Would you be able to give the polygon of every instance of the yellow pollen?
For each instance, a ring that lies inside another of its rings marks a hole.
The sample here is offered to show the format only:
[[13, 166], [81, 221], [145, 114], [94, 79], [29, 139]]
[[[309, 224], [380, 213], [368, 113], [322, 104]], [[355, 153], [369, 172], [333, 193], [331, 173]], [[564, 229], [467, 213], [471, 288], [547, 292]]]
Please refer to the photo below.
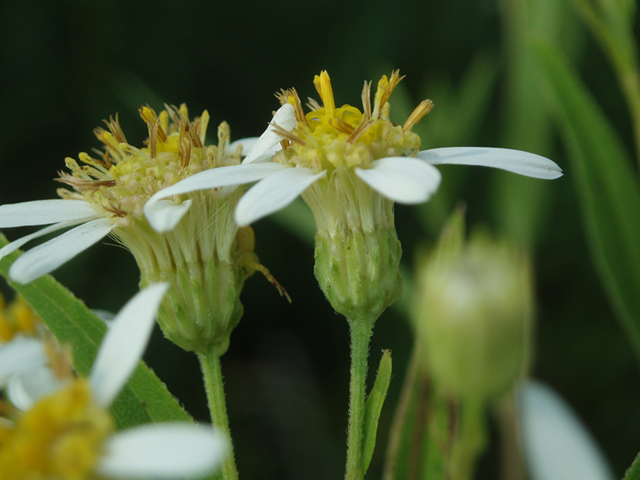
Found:
[[402, 78], [396, 70], [390, 77], [384, 76], [380, 79], [372, 107], [371, 100], [371, 83], [365, 81], [362, 93], [362, 110], [347, 104], [336, 108], [329, 74], [323, 70], [313, 81], [322, 101], [322, 106], [310, 98], [308, 106], [312, 110], [305, 115], [302, 110], [302, 106], [295, 89], [283, 90], [277, 96], [283, 105], [287, 103], [293, 105], [296, 113], [297, 125], [290, 133], [280, 129], [276, 132], [286, 140], [276, 160], [288, 166], [303, 166], [318, 172], [322, 170], [331, 171], [342, 166], [367, 168], [376, 159], [394, 156], [413, 156], [420, 145], [420, 138], [411, 129], [430, 109], [433, 104], [429, 101], [422, 102], [405, 123], [403, 128], [389, 121], [389, 98]]
[[15, 335], [20, 334], [28, 336], [33, 336], [36, 332], [36, 327], [41, 321], [23, 297], [17, 294], [9, 305], [4, 305], [4, 299], [0, 293], [0, 306], [4, 307], [0, 312], [0, 342], [9, 342]]
[[113, 422], [109, 413], [94, 402], [88, 380], [76, 380], [67, 387], [39, 401], [13, 425], [1, 425], [0, 430], [0, 470], [5, 478], [15, 480], [46, 480], [54, 478], [60, 480], [84, 480], [91, 474], [100, 458], [104, 441], [113, 430]]

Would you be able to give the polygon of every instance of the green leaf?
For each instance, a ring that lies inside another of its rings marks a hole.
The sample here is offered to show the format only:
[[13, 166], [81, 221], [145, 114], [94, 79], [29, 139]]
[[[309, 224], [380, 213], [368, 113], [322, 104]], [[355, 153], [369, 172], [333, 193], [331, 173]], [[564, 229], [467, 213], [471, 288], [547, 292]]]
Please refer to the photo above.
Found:
[[[25, 285], [15, 283], [10, 280], [8, 272], [11, 265], [20, 254], [15, 252], [0, 260], [0, 271], [14, 290], [21, 294], [45, 323], [61, 344], [70, 346], [73, 353], [72, 361], [75, 369], [80, 376], [88, 376], [102, 338], [106, 330], [106, 325], [81, 301], [52, 277], [47, 275]], [[151, 422], [170, 421], [192, 421], [191, 417], [183, 409], [158, 378], [144, 363], [140, 362], [127, 384], [112, 405], [112, 410], [118, 429]], [[4, 236], [0, 234], [0, 248], [8, 243]]]
[[625, 476], [623, 480], [640, 480], [640, 453], [635, 458], [632, 464], [626, 472]]
[[570, 151], [571, 169], [566, 172], [566, 177], [572, 178], [576, 186], [591, 248], [592, 255], [609, 296], [640, 358], [640, 214], [640, 188], [637, 174], [618, 137], [590, 94], [556, 49], [550, 45], [539, 40], [537, 46], [562, 123], [565, 143]]
[[383, 355], [380, 362], [375, 382], [371, 392], [367, 399], [365, 407], [365, 420], [363, 436], [362, 463], [363, 467], [363, 473], [367, 471], [371, 461], [375, 445], [378, 423], [383, 404], [390, 384], [392, 369], [392, 360], [390, 350], [383, 350]]

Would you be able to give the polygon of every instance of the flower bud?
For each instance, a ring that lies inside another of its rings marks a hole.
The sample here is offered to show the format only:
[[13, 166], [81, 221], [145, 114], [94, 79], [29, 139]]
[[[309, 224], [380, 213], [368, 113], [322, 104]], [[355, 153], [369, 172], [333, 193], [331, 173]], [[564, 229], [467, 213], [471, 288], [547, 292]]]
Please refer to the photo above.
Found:
[[417, 301], [414, 317], [420, 342], [433, 380], [461, 397], [482, 400], [495, 397], [507, 392], [528, 370], [531, 359], [533, 304], [531, 267], [527, 258], [505, 243], [493, 241], [484, 233], [476, 233], [465, 245], [462, 213], [457, 213], [443, 234], [436, 249], [420, 267]]

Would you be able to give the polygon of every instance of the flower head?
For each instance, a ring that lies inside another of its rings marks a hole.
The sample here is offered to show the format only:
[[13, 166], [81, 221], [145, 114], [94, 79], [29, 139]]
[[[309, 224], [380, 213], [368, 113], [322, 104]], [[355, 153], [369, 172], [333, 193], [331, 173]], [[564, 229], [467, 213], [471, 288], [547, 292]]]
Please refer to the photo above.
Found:
[[88, 379], [73, 378], [61, 383], [53, 393], [34, 391], [33, 406], [17, 418], [0, 422], [0, 471], [4, 477], [19, 480], [44, 480], [52, 478], [63, 480], [82, 480], [98, 474], [108, 477], [143, 478], [171, 478], [209, 473], [219, 462], [225, 449], [225, 442], [212, 429], [190, 424], [160, 424], [138, 427], [114, 435], [113, 419], [107, 409], [124, 385], [137, 364], [149, 338], [159, 305], [168, 288], [169, 284], [155, 284], [140, 292], [127, 304], [116, 318], [105, 336]]
[[[141, 270], [141, 285], [168, 280], [173, 284], [158, 319], [166, 336], [185, 349], [202, 351], [214, 346], [222, 352], [226, 350], [230, 333], [239, 320], [243, 309], [238, 297], [245, 279], [257, 269], [268, 273], [252, 253], [253, 246], [241, 241], [233, 213], [242, 191], [234, 188], [170, 196], [171, 198], [149, 204], [149, 200], [155, 193], [170, 190], [172, 185], [195, 174], [240, 164], [243, 150], [242, 142], [230, 143], [230, 127], [224, 122], [218, 127], [218, 144], [206, 145], [205, 139], [209, 117], [206, 111], [199, 117], [190, 121], [186, 105], [179, 108], [169, 107], [158, 114], [149, 107], [142, 107], [139, 114], [148, 127], [149, 136], [143, 147], [137, 148], [129, 143], [116, 117], [106, 122], [106, 128], [97, 128], [95, 134], [105, 147], [96, 157], [82, 152], [78, 161], [68, 157], [65, 162], [71, 173], [62, 172], [57, 180], [71, 187], [58, 189], [61, 200], [47, 200], [0, 206], [0, 227], [53, 224], [40, 231], [17, 240], [0, 250], [0, 258], [35, 238], [68, 227], [74, 228], [24, 254], [11, 266], [10, 275], [16, 282], [27, 283], [52, 270], [109, 234], [132, 252]], [[154, 213], [148, 222], [144, 214], [145, 209]], [[240, 236], [247, 237], [247, 226]]]

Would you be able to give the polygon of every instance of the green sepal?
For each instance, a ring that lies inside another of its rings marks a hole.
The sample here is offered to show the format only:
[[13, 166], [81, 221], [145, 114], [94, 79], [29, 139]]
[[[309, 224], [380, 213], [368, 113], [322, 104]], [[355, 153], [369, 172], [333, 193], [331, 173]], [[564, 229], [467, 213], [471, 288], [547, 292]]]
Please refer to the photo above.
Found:
[[558, 51], [551, 45], [540, 41], [537, 46], [563, 126], [564, 140], [569, 150], [572, 170], [566, 173], [576, 184], [592, 255], [611, 301], [640, 359], [640, 241], [640, 215], [640, 187], [637, 174], [618, 136], [586, 88]]
[[[86, 305], [48, 274], [28, 284], [22, 285], [11, 281], [8, 274], [11, 264], [20, 256], [20, 252], [15, 252], [0, 260], [0, 271], [12, 288], [23, 296], [34, 310], [42, 319], [61, 344], [70, 346], [73, 352], [72, 361], [75, 370], [81, 376], [86, 377], [89, 373], [103, 336], [106, 331], [106, 326]], [[179, 404], [158, 377], [141, 361], [127, 384], [111, 406], [117, 429], [153, 422], [172, 421], [192, 421], [191, 417]], [[0, 248], [8, 243], [5, 237], [0, 234]]]
[[377, 430], [381, 411], [385, 400], [390, 383], [392, 370], [391, 350], [383, 350], [383, 354], [379, 366], [374, 385], [367, 399], [365, 406], [365, 418], [363, 436], [362, 458], [363, 472], [366, 473], [370, 464], [375, 446]]

